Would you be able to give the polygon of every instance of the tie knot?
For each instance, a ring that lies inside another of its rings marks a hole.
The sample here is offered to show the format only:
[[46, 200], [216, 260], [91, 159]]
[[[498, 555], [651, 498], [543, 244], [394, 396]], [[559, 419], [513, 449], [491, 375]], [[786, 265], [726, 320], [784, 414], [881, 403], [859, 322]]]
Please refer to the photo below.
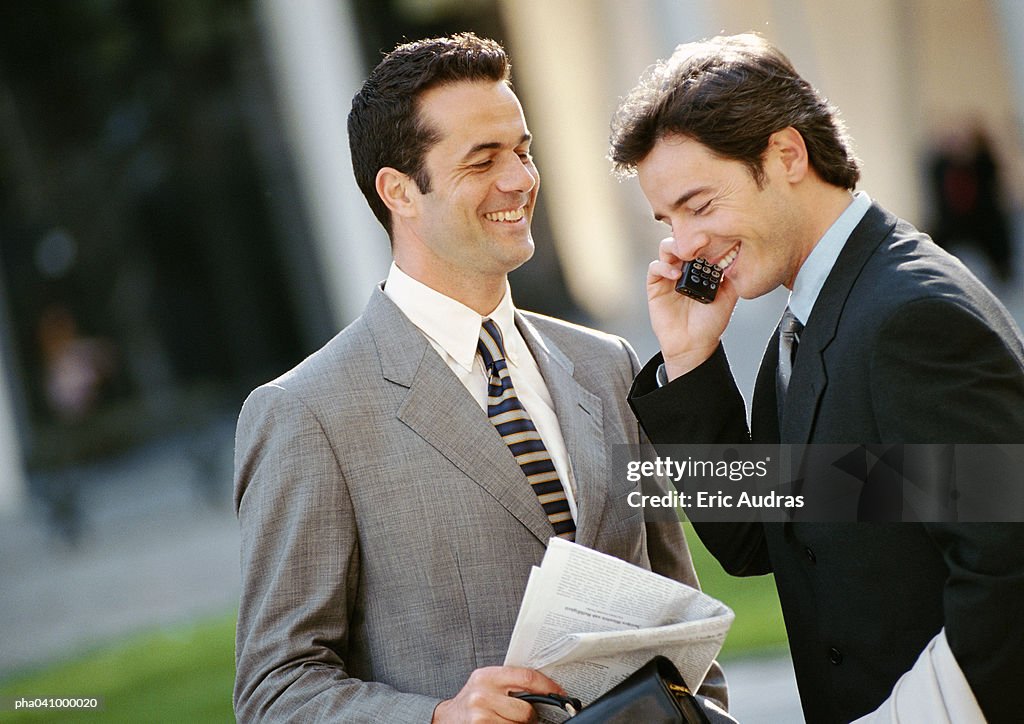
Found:
[[483, 321], [477, 348], [482, 358], [486, 368], [492, 368], [496, 362], [505, 358], [505, 352], [503, 344], [503, 338], [500, 329], [492, 320], [488, 319]]
[[803, 328], [803, 325], [790, 309], [791, 308], [787, 307], [780, 323], [780, 334], [789, 338], [799, 340], [799, 335]]

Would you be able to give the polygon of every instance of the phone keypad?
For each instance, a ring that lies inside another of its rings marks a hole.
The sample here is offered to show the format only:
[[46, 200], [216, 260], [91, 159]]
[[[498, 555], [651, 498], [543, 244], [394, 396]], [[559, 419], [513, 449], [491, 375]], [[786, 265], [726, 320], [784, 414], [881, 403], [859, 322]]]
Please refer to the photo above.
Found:
[[719, 266], [709, 263], [703, 257], [684, 263], [682, 270], [682, 276], [676, 284], [676, 291], [691, 297], [702, 303], [709, 303], [713, 301], [722, 280], [723, 271]]

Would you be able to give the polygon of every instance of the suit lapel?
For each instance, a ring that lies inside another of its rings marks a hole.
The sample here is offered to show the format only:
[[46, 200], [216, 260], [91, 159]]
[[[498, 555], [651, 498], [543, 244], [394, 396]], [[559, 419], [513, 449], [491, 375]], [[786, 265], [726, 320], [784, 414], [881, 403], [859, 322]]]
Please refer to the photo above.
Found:
[[539, 367], [554, 405], [576, 484], [575, 493], [578, 510], [576, 542], [591, 548], [596, 541], [596, 534], [608, 500], [608, 470], [611, 463], [604, 442], [603, 406], [599, 398], [581, 385], [574, 376], [574, 365], [571, 359], [548, 338], [544, 337], [529, 320], [517, 312], [516, 323]]
[[779, 443], [780, 437], [779, 416], [777, 402], [776, 379], [778, 362], [779, 332], [778, 326], [769, 341], [764, 352], [755, 383], [752, 402], [751, 421], [751, 437], [755, 443]]
[[484, 412], [422, 334], [378, 288], [364, 313], [377, 346], [384, 379], [408, 390], [397, 409], [396, 417], [492, 496], [539, 539], [545, 543], [553, 533], [551, 526], [517, 463]]
[[851, 234], [824, 284], [801, 336], [789, 389], [780, 423], [781, 442], [799, 444], [810, 442], [821, 399], [828, 382], [824, 353], [836, 335], [842, 313], [853, 286], [867, 261], [896, 224], [896, 219], [883, 210], [874, 203]]

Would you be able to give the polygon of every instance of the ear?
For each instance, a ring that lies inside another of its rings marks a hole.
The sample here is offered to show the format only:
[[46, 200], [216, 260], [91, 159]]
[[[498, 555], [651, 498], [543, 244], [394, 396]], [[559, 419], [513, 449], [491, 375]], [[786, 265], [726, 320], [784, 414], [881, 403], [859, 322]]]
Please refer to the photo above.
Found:
[[792, 183], [796, 183], [802, 180], [807, 174], [810, 167], [807, 149], [802, 135], [794, 127], [790, 126], [771, 134], [769, 141], [769, 158], [779, 163], [787, 180]]
[[415, 183], [411, 177], [391, 167], [382, 167], [378, 172], [375, 179], [375, 187], [377, 193], [392, 213], [400, 217], [407, 217], [414, 216], [416, 212], [415, 194], [410, 192]]

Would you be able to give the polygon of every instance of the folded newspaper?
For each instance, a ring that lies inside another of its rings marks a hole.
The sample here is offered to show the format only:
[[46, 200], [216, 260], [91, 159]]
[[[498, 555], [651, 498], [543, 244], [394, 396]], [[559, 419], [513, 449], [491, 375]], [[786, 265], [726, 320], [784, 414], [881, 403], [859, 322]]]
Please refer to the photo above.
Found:
[[658, 653], [673, 661], [692, 690], [698, 689], [721, 646], [735, 615], [725, 604], [693, 588], [611, 556], [559, 538], [552, 538], [540, 567], [532, 568], [504, 664], [539, 669], [586, 705], [626, 677]]

